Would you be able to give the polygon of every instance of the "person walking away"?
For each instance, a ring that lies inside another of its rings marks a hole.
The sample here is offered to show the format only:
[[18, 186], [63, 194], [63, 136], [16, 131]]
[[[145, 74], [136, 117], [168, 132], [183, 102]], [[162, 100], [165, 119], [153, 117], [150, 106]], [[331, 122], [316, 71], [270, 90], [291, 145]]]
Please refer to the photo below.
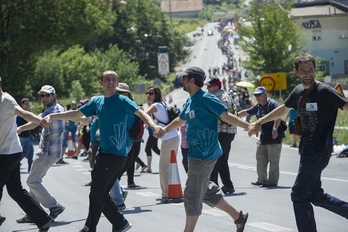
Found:
[[[159, 166], [160, 185], [162, 193], [161, 194], [161, 198], [156, 199], [162, 202], [161, 203], [168, 203], [168, 179], [170, 163], [171, 150], [174, 150], [176, 155], [178, 150], [180, 140], [178, 132], [175, 130], [168, 132], [164, 137], [161, 138], [161, 148]], [[148, 102], [153, 102], [150, 107], [146, 109], [146, 113], [153, 116], [154, 120], [157, 121], [157, 125], [164, 126], [169, 123], [169, 116], [167, 111], [166, 106], [163, 100], [160, 88], [157, 86], [149, 86], [146, 93]]]
[[[19, 138], [17, 134], [16, 115], [21, 116], [24, 120], [38, 124], [40, 123], [41, 118], [32, 113], [21, 108], [10, 94], [2, 90], [2, 79], [0, 76], [0, 126], [1, 130], [0, 137], [0, 202], [2, 199], [2, 191], [4, 186], [6, 185], [9, 196], [16, 202], [38, 227], [40, 232], [48, 231], [51, 226], [54, 222], [54, 219], [48, 215], [45, 211], [35, 200], [22, 186], [20, 178], [20, 162], [22, 158], [22, 147]], [[1, 216], [1, 222], [4, 222], [5, 218]]]
[[[29, 174], [27, 181], [30, 190], [30, 194], [37, 202], [50, 210], [50, 216], [53, 218], [57, 218], [65, 209], [48, 191], [44, 186], [42, 182], [43, 179], [50, 167], [54, 165], [61, 158], [62, 154], [63, 141], [65, 129], [65, 122], [62, 120], [54, 120], [48, 128], [44, 128], [41, 135], [39, 147], [39, 152], [37, 153], [37, 157], [33, 163], [32, 168]], [[56, 98], [57, 96], [55, 89], [49, 85], [44, 85], [38, 93], [45, 108], [42, 117], [44, 117], [50, 114], [65, 111], [63, 107], [58, 103]], [[19, 132], [34, 128], [39, 125], [35, 123], [30, 122], [17, 128]], [[17, 220], [18, 223], [31, 223], [32, 219], [27, 215], [22, 218]]]
[[[30, 130], [26, 131], [24, 131], [19, 134], [20, 141], [23, 149], [22, 155], [23, 153], [23, 159], [24, 157], [27, 159], [28, 165], [28, 172], [29, 174], [32, 165], [34, 153], [33, 138], [33, 137]], [[21, 106], [23, 110], [29, 111], [31, 107], [31, 103], [29, 99], [24, 97], [21, 101]], [[26, 120], [19, 116], [17, 116], [16, 123], [17, 123], [17, 127], [26, 124], [27, 122]]]
[[[231, 180], [228, 162], [230, 152], [231, 148], [231, 144], [234, 139], [237, 132], [237, 127], [233, 125], [228, 124], [218, 119], [218, 139], [222, 149], [222, 155], [218, 159], [212, 172], [210, 178], [211, 181], [218, 185], [218, 176], [220, 173], [221, 182], [222, 180], [223, 185], [220, 189], [225, 193], [234, 193], [235, 191], [234, 186]], [[227, 108], [229, 112], [236, 111], [235, 107], [232, 108], [233, 104], [230, 97], [227, 92], [221, 89], [221, 82], [219, 78], [212, 78], [207, 84], [208, 92], [214, 94]]]
[[236, 226], [238, 232], [243, 232], [248, 217], [248, 213], [239, 212], [224, 199], [222, 192], [214, 182], [208, 180], [218, 158], [222, 155], [222, 150], [218, 138], [218, 120], [219, 118], [227, 123], [242, 127], [247, 128], [249, 124], [243, 120], [232, 114], [227, 112], [227, 108], [217, 97], [212, 94], [204, 92], [201, 88], [204, 84], [205, 74], [201, 68], [197, 67], [192, 67], [185, 70], [185, 72], [179, 74], [184, 91], [188, 92], [190, 96], [187, 100], [183, 109], [178, 117], [157, 134], [160, 138], [164, 134], [176, 129], [186, 122], [187, 124], [187, 140], [189, 147], [188, 171], [186, 185], [184, 192], [184, 204], [186, 215], [186, 222], [184, 232], [193, 232], [199, 217], [202, 212], [203, 202], [212, 207], [216, 207], [224, 211], [231, 216]]
[[259, 131], [261, 126], [268, 122], [286, 115], [293, 108], [297, 110], [300, 116], [300, 122], [296, 123], [298, 128], [297, 132], [301, 134], [299, 148], [300, 160], [298, 172], [291, 193], [291, 198], [295, 215], [297, 227], [299, 232], [317, 232], [314, 214], [313, 205], [321, 207], [348, 219], [348, 202], [339, 199], [325, 192], [321, 185], [321, 174], [328, 164], [331, 157], [333, 136], [332, 137], [338, 110], [339, 108], [348, 111], [348, 103], [347, 99], [343, 97], [333, 88], [326, 84], [317, 81], [315, 77], [315, 59], [310, 53], [297, 56], [294, 63], [294, 72], [300, 78], [301, 83], [294, 88], [284, 103], [271, 112], [250, 125], [248, 130], [250, 135]]
[[120, 175], [126, 162], [127, 151], [126, 146], [127, 137], [126, 124], [127, 116], [135, 114], [138, 116], [157, 133], [161, 130], [146, 113], [139, 109], [137, 105], [127, 97], [126, 97], [115, 92], [119, 82], [118, 75], [115, 71], [109, 70], [102, 73], [99, 79], [99, 83], [103, 90], [103, 95], [93, 97], [87, 104], [76, 110], [53, 114], [46, 116], [41, 123], [47, 127], [53, 119], [70, 120], [81, 120], [82, 116], [90, 117], [97, 114], [99, 121], [100, 138], [99, 151], [94, 168], [91, 173], [92, 177], [92, 182], [89, 197], [89, 209], [88, 216], [83, 229], [79, 232], [96, 232], [96, 228], [102, 212], [112, 225], [112, 232], [119, 232], [127, 231], [132, 226], [119, 211], [115, 203], [111, 198], [109, 193], [118, 176]]
[[[253, 185], [260, 185], [263, 187], [275, 187], [278, 185], [279, 177], [279, 165], [283, 139], [285, 136], [284, 130], [280, 126], [281, 119], [279, 118], [275, 120], [267, 123], [262, 126], [260, 137], [257, 143], [256, 159], [257, 163], [257, 181], [250, 183]], [[254, 94], [253, 93], [258, 103], [250, 108], [238, 112], [238, 117], [244, 117], [248, 115], [256, 115], [257, 118], [260, 118], [274, 110], [279, 104], [273, 99], [268, 97], [266, 89], [262, 86], [255, 88]], [[267, 176], [267, 167], [269, 163], [269, 173]]]

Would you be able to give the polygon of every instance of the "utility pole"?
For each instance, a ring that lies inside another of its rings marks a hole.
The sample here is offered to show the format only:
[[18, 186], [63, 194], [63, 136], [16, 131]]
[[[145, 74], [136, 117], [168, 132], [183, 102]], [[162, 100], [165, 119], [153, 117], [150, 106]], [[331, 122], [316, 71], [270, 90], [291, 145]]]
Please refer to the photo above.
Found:
[[171, 4], [172, 0], [169, 0], [169, 7], [170, 21], [171, 25], [172, 23], [172, 13]]

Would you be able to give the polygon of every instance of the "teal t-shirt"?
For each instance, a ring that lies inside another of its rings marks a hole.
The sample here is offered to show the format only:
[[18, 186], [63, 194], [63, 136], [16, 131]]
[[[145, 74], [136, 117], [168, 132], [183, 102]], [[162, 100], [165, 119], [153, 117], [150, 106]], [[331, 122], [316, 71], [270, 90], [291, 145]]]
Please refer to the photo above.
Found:
[[227, 107], [214, 95], [200, 90], [192, 96], [188, 98], [184, 108], [179, 117], [187, 122], [186, 128], [187, 132], [186, 136], [189, 149], [188, 158], [196, 158], [206, 160], [212, 160], [216, 159], [222, 155], [222, 151], [221, 146], [218, 140], [218, 119], [223, 112], [227, 110]]
[[127, 156], [127, 151], [126, 149], [128, 137], [127, 126], [127, 115], [133, 115], [139, 108], [134, 102], [127, 97], [126, 97], [117, 93], [112, 96], [107, 98], [103, 96], [98, 96], [93, 98], [85, 105], [80, 108], [80, 110], [85, 116], [89, 117], [93, 115], [97, 115], [99, 119], [100, 141], [99, 150], [103, 153], [119, 155], [123, 156]]

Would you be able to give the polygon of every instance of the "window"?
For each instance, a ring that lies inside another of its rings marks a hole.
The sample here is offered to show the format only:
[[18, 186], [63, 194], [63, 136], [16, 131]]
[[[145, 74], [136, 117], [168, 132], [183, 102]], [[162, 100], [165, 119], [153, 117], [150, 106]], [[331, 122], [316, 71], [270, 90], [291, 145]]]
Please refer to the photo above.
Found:
[[325, 76], [326, 75], [329, 75], [330, 73], [330, 62], [328, 61], [321, 61], [321, 65], [318, 67], [319, 71], [323, 72]]
[[318, 41], [322, 39], [322, 34], [321, 30], [316, 30], [312, 31], [312, 40], [314, 41]]

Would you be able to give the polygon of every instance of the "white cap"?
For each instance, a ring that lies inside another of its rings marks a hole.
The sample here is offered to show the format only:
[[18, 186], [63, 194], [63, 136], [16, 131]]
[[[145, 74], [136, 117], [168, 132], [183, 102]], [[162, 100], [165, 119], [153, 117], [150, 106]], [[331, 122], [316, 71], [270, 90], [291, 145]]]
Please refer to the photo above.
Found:
[[47, 93], [54, 94], [55, 96], [56, 92], [55, 90], [52, 86], [48, 85], [44, 85], [44, 87], [43, 85], [38, 93], [39, 94], [42, 92]]

